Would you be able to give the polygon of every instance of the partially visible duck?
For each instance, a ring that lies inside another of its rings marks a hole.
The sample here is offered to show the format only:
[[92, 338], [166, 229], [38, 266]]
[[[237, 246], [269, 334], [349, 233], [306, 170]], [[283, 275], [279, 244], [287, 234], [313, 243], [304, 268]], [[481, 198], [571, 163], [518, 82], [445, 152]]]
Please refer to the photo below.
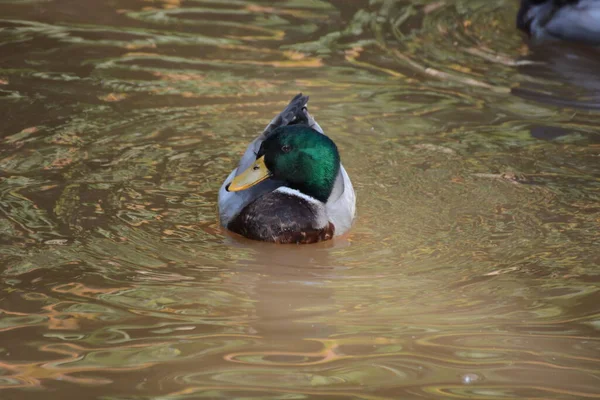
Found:
[[563, 40], [580, 42], [590, 44], [600, 45], [600, 0], [521, 0], [521, 6], [517, 15], [517, 27], [528, 34], [536, 42], [551, 40]]
[[221, 224], [228, 229], [251, 239], [280, 243], [312, 243], [330, 239], [347, 231], [352, 224], [355, 212], [355, 194], [350, 180], [340, 161], [338, 150], [333, 141], [324, 134], [321, 128], [307, 111], [308, 97], [298, 94], [290, 103], [283, 112], [273, 119], [262, 134], [249, 145], [238, 166], [225, 180], [219, 192], [219, 210]]

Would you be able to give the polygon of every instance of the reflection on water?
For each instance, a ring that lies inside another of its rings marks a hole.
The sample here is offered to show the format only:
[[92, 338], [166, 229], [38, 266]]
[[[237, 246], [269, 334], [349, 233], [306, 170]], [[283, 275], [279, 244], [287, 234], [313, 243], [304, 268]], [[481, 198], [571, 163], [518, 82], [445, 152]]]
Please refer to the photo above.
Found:
[[[524, 97], [557, 105], [583, 109], [589, 109], [596, 110], [600, 109], [600, 78], [597, 72], [600, 67], [600, 52], [597, 48], [563, 43], [556, 43], [552, 45], [536, 47], [534, 52], [530, 56], [530, 62], [523, 65], [521, 71], [531, 76], [529, 81], [519, 88], [515, 88], [515, 93]], [[568, 85], [554, 84], [555, 81], [568, 83]]]
[[[214, 2], [209, 0], [41, 1], [0, 1], [0, 101], [4, 110], [0, 138], [0, 388], [3, 398], [24, 399], [41, 394], [49, 399], [342, 398], [381, 399], [412, 398], [534, 398], [575, 399], [600, 397], [598, 281], [600, 205], [597, 56], [594, 50], [566, 47], [529, 49], [514, 27], [516, 0], [374, 1], [303, 0]], [[216, 219], [216, 195], [221, 183], [251, 139], [299, 91], [311, 95], [311, 112], [337, 143], [358, 194], [358, 219], [350, 234], [329, 243], [300, 247], [253, 243], [222, 231]]]

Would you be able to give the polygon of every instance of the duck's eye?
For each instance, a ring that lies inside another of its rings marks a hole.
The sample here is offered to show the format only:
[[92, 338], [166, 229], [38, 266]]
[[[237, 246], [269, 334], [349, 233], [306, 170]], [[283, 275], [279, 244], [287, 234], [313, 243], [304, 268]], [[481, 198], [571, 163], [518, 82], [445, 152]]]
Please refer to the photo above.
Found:
[[281, 152], [287, 153], [291, 150], [291, 146], [289, 145], [283, 145], [281, 149], [283, 151]]

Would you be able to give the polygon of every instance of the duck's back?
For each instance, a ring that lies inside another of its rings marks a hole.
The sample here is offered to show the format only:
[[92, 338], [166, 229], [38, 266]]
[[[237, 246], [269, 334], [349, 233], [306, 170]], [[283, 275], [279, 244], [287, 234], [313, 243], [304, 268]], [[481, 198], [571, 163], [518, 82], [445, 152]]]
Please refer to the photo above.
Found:
[[550, 0], [535, 3], [530, 0], [522, 0], [521, 8], [517, 17], [517, 27], [529, 33], [536, 41], [543, 41], [549, 39], [558, 39], [593, 44], [600, 44], [600, 0], [570, 0], [564, 1]]
[[323, 204], [311, 198], [302, 195], [298, 192], [287, 188], [280, 188], [274, 191], [264, 194], [243, 208], [240, 213], [231, 220], [227, 226], [228, 229], [251, 239], [280, 243], [313, 243], [333, 238], [335, 228], [333, 224], [327, 220]]
[[600, 0], [579, 0], [578, 2], [567, 5], [559, 9], [547, 23], [546, 28], [552, 35], [562, 39], [577, 41], [595, 44], [600, 44]]

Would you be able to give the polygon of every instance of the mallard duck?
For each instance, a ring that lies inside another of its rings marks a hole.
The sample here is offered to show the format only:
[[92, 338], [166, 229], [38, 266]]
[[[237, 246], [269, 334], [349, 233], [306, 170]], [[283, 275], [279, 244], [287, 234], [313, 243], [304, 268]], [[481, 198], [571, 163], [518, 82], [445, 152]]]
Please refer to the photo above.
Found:
[[521, 0], [521, 6], [517, 15], [517, 27], [530, 35], [536, 41], [544, 41], [549, 39], [575, 41], [591, 44], [600, 44], [600, 0]]
[[334, 236], [343, 234], [351, 227], [355, 214], [355, 193], [349, 177], [341, 163], [337, 147], [307, 111], [308, 96], [300, 94], [294, 97], [286, 108], [270, 122], [264, 131], [248, 146], [237, 167], [228, 176], [219, 190], [219, 206], [220, 222], [225, 228], [251, 239], [280, 243], [312, 243], [330, 239]]

